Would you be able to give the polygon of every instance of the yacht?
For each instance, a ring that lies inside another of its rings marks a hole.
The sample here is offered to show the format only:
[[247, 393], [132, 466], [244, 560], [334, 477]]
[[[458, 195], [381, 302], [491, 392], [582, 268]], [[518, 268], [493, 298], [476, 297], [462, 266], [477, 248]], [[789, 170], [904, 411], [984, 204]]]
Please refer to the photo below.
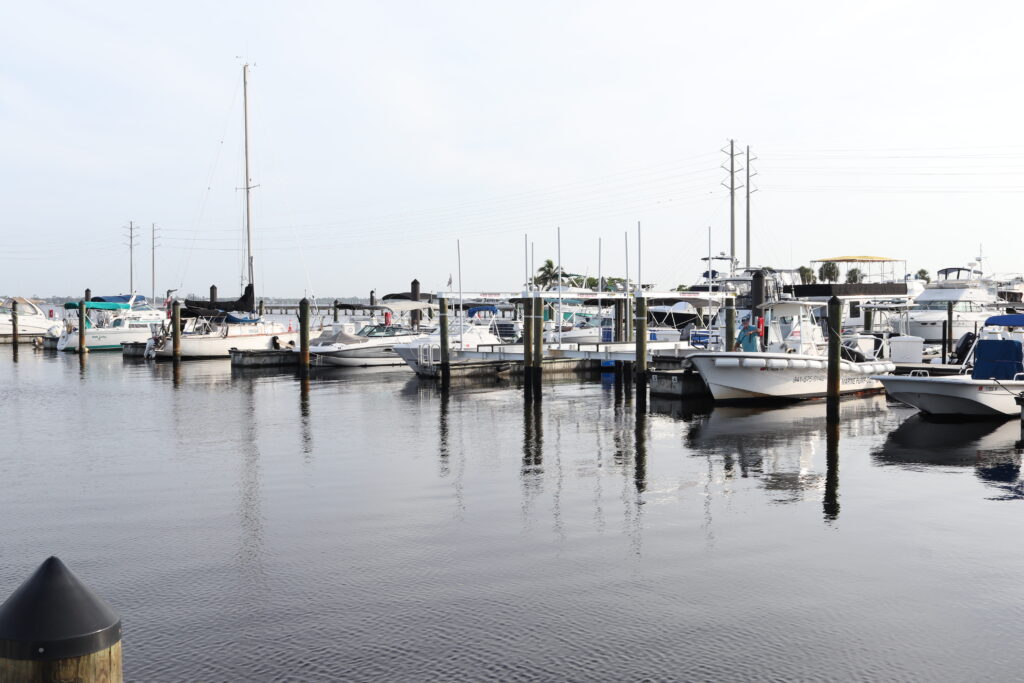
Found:
[[[686, 358], [698, 372], [716, 401], [783, 399], [791, 400], [824, 397], [827, 390], [827, 343], [812, 312], [818, 303], [799, 301], [780, 301], [761, 305], [768, 320], [768, 350], [761, 352], [700, 352], [691, 354]], [[896, 369], [890, 361], [858, 361], [848, 348], [840, 369], [840, 391], [844, 394], [878, 392], [883, 387], [875, 376]]]
[[354, 334], [346, 332], [343, 325], [329, 328], [317, 338], [310, 341], [310, 354], [316, 364], [351, 367], [386, 366], [400, 366], [406, 363], [395, 351], [394, 345], [408, 343], [427, 335], [411, 328], [399, 325], [375, 324], [367, 324]]
[[13, 336], [12, 303], [17, 302], [18, 324], [18, 334], [26, 339], [44, 336], [53, 336], [59, 334], [60, 324], [45, 314], [35, 303], [24, 297], [13, 297], [0, 300], [0, 339], [8, 340]]
[[921, 337], [928, 343], [942, 343], [942, 325], [947, 321], [948, 307], [951, 302], [953, 306], [952, 330], [947, 332], [947, 337], [956, 340], [969, 332], [974, 334], [984, 324], [985, 320], [1006, 305], [998, 296], [996, 283], [982, 277], [982, 272], [969, 263], [968, 266], [944, 268], [938, 271], [936, 280], [928, 284], [925, 289], [917, 298], [908, 318], [908, 330], [911, 335]]
[[[85, 344], [88, 351], [111, 350], [122, 350], [122, 343], [145, 342], [153, 335], [153, 329], [166, 321], [166, 314], [162, 311], [151, 307], [142, 295], [118, 295], [114, 296], [95, 297], [83, 303], [86, 309], [85, 324]], [[57, 351], [77, 352], [79, 337], [78, 327], [79, 317], [79, 302], [69, 302], [64, 305], [65, 313], [65, 323], [57, 342]]]
[[928, 376], [925, 370], [911, 375], [876, 377], [884, 386], [890, 397], [919, 409], [925, 415], [942, 418], [992, 418], [1019, 415], [1022, 409], [1015, 399], [1024, 391], [1024, 314], [1008, 314], [988, 317], [985, 321], [980, 336], [967, 356], [964, 373], [951, 376]]
[[[449, 363], [452, 371], [461, 374], [468, 374], [479, 368], [482, 372], [489, 373], [495, 370], [495, 363], [491, 361], [482, 361], [466, 358], [459, 353], [464, 350], [475, 350], [481, 345], [502, 344], [503, 340], [497, 335], [495, 327], [496, 318], [469, 318], [454, 320], [449, 326]], [[420, 376], [429, 377], [439, 377], [441, 369], [441, 332], [439, 328], [431, 334], [394, 347], [395, 353]]]

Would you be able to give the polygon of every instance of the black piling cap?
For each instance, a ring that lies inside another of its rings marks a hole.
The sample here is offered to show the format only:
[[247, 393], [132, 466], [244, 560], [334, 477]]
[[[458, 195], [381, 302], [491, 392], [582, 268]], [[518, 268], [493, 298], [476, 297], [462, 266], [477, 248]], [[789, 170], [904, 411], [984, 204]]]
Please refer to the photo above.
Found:
[[56, 660], [83, 656], [107, 649], [121, 639], [121, 617], [88, 588], [56, 557], [49, 557], [0, 607], [0, 658], [23, 660]]

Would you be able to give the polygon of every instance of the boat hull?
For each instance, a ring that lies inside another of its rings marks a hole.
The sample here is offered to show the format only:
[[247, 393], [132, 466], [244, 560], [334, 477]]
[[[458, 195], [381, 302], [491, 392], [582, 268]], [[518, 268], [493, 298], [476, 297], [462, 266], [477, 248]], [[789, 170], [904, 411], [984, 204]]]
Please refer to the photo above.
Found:
[[[299, 332], [276, 331], [272, 332], [243, 334], [181, 335], [181, 358], [230, 358], [230, 349], [247, 350], [266, 350], [275, 349], [274, 341], [276, 337], [278, 346], [285, 347], [291, 342], [298, 343]], [[171, 340], [167, 339], [162, 348], [156, 349], [156, 358], [173, 358], [173, 349]]]
[[[153, 335], [150, 330], [142, 328], [90, 328], [86, 330], [85, 337], [86, 348], [90, 351], [121, 350], [123, 343], [140, 342], [145, 342]], [[69, 332], [65, 330], [57, 341], [57, 351], [78, 352], [78, 333], [77, 329]]]
[[[827, 368], [825, 359], [814, 356], [768, 353], [697, 353], [689, 356], [689, 360], [697, 370], [715, 401], [799, 400], [823, 397], [827, 395]], [[856, 363], [842, 361], [840, 373], [840, 394], [860, 394], [878, 392], [884, 387], [871, 375], [891, 371], [895, 366], [885, 362]]]
[[1024, 381], [1012, 381], [976, 380], [966, 376], [945, 377], [888, 376], [877, 378], [883, 385], [891, 398], [916, 408], [927, 415], [949, 419], [962, 418], [996, 418], [1020, 415], [1022, 409], [1015, 402], [1015, 394], [1024, 391]]

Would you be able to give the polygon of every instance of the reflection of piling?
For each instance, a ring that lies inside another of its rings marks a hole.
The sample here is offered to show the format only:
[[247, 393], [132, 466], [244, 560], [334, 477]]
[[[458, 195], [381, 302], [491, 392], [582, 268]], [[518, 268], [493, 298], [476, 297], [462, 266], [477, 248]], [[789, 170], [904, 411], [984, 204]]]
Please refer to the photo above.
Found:
[[634, 432], [635, 442], [634, 465], [634, 484], [638, 493], [643, 493], [646, 489], [646, 459], [647, 455], [646, 440], [646, 421], [647, 417], [646, 410], [646, 403], [641, 397], [640, 388], [638, 384], [637, 401], [635, 405], [635, 415]]
[[91, 591], [56, 557], [50, 557], [0, 606], [0, 683], [30, 681], [67, 681], [120, 683], [122, 679], [121, 622], [119, 615]]
[[726, 315], [725, 326], [726, 324], [725, 347], [725, 351], [733, 351], [735, 347], [736, 317], [735, 304], [734, 298], [730, 297], [726, 299], [725, 309]]
[[19, 334], [18, 303], [16, 299], [11, 299], [11, 306], [12, 337], [13, 355], [17, 356], [18, 352]]
[[300, 372], [304, 373], [308, 372], [310, 361], [310, 301], [306, 298], [302, 298], [299, 303], [300, 350], [300, 357], [299, 362]]
[[825, 488], [823, 500], [823, 510], [826, 520], [835, 520], [838, 516], [840, 507], [838, 500], [839, 475], [838, 471], [839, 465], [839, 451], [840, 425], [837, 412], [829, 416], [826, 422], [826, 467]]
[[953, 309], [954, 303], [950, 300], [947, 304], [945, 330], [943, 336], [943, 344], [944, 354], [951, 356], [953, 352]]
[[181, 306], [180, 301], [175, 300], [172, 305], [172, 355], [175, 362], [180, 361], [181, 357]]
[[[442, 385], [446, 388], [450, 381], [450, 352], [448, 304], [447, 298], [440, 295], [438, 300], [439, 308], [440, 351], [441, 373]], [[428, 354], [432, 352], [428, 347]]]
[[838, 297], [832, 296], [828, 303], [828, 347], [827, 370], [827, 399], [829, 403], [829, 412], [838, 411], [838, 400], [840, 393], [841, 345], [840, 333], [842, 322], [842, 305]]
[[[78, 329], [78, 353], [83, 354], [88, 352], [88, 348], [86, 344], [86, 324], [87, 320], [86, 307], [87, 298], [79, 302]], [[85, 290], [88, 295], [90, 290]]]

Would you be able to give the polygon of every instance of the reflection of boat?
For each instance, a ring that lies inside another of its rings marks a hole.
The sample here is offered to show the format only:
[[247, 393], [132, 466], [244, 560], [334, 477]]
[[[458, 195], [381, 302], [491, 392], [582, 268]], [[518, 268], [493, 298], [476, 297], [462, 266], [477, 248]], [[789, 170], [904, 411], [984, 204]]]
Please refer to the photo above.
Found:
[[12, 318], [12, 302], [16, 301], [18, 305], [18, 333], [26, 338], [59, 334], [60, 326], [57, 322], [45, 315], [40, 308], [29, 300], [22, 297], [14, 297], [0, 301], [0, 338], [6, 340], [13, 335]]
[[[825, 396], [827, 387], [827, 360], [823, 335], [811, 312], [818, 303], [782, 301], [762, 305], [771, 318], [768, 327], [768, 350], [764, 352], [713, 352], [692, 354], [688, 358], [698, 371], [716, 401], [727, 401], [769, 399], [802, 399]], [[840, 394], [865, 393], [882, 390], [882, 385], [872, 376], [892, 371], [895, 366], [889, 361], [861, 362], [843, 359], [840, 370]]]
[[1004, 422], [940, 423], [930, 421], [920, 414], [914, 414], [907, 418], [894, 430], [890, 432], [882, 446], [873, 453], [878, 462], [885, 464], [900, 465], [975, 466], [985, 454], [1013, 453], [1020, 435], [1020, 428], [1015, 421]]
[[1024, 327], [1024, 314], [990, 316], [985, 322], [986, 327], [1004, 327], [1003, 331], [989, 329], [983, 330], [982, 337], [973, 348], [973, 366], [971, 374], [935, 377], [927, 376], [888, 376], [875, 378], [883, 383], [889, 395], [930, 415], [949, 418], [996, 418], [1021, 414], [1021, 408], [1015, 401], [1016, 395], [1024, 391], [1024, 335], [1011, 329]]
[[[827, 427], [827, 408], [821, 401], [791, 405], [750, 407], [716, 405], [704, 420], [696, 421], [688, 436], [689, 445], [698, 448], [719, 448], [724, 447], [765, 448], [791, 444], [794, 440], [819, 436]], [[882, 395], [840, 401], [839, 415], [845, 429], [850, 430], [867, 426], [866, 433], [873, 433], [880, 428], [873, 423], [874, 419], [887, 412], [886, 401]]]

